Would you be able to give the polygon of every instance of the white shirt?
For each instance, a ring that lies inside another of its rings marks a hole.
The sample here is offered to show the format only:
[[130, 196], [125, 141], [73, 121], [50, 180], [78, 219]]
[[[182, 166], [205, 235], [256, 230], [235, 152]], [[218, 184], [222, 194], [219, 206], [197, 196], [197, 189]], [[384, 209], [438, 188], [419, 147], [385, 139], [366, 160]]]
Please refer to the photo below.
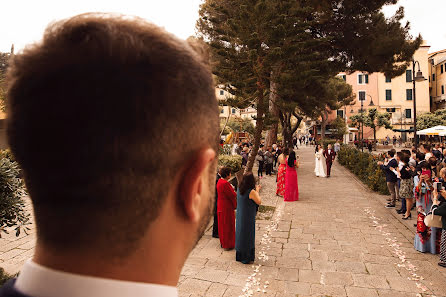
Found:
[[433, 154], [429, 152], [427, 154], [426, 152], [425, 159], [427, 161], [428, 161], [430, 157], [431, 158], [433, 155]]
[[121, 297], [125, 296], [138, 297], [178, 297], [177, 288], [163, 285], [151, 284], [116, 280], [73, 274], [47, 268], [36, 263], [29, 259], [23, 267], [14, 285], [16, 290], [23, 294], [35, 297], [86, 297], [90, 296], [99, 297]]

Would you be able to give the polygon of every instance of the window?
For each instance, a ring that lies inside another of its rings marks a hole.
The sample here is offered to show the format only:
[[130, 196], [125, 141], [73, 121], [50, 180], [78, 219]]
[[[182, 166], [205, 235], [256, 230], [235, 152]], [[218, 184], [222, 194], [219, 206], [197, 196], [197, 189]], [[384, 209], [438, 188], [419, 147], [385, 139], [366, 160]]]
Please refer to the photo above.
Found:
[[235, 108], [232, 108], [232, 114], [235, 114], [236, 111]]
[[394, 113], [396, 109], [397, 108], [386, 108], [386, 112], [390, 113]]
[[410, 100], [409, 101], [413, 99], [413, 94], [412, 89], [406, 89], [406, 100]]
[[222, 90], [220, 90], [220, 95], [223, 96], [224, 95], [224, 91]]
[[359, 101], [365, 101], [366, 93], [365, 91], [359, 91], [358, 95]]
[[392, 99], [392, 90], [386, 90], [386, 101], [391, 101]]
[[406, 82], [412, 82], [412, 70], [406, 70]]
[[337, 110], [337, 117], [344, 118], [344, 110]]
[[443, 96], [444, 94], [444, 85], [441, 86], [441, 92]]
[[385, 82], [387, 83], [391, 83], [391, 77], [390, 76], [386, 76], [385, 78]]
[[432, 81], [435, 81], [435, 74], [432, 74]]
[[369, 75], [367, 74], [358, 74], [358, 84], [368, 84], [369, 82]]
[[405, 117], [408, 119], [412, 118], [411, 113], [411, 109], [406, 109], [405, 112]]
[[441, 73], [445, 72], [444, 71], [444, 65], [442, 63], [441, 68]]

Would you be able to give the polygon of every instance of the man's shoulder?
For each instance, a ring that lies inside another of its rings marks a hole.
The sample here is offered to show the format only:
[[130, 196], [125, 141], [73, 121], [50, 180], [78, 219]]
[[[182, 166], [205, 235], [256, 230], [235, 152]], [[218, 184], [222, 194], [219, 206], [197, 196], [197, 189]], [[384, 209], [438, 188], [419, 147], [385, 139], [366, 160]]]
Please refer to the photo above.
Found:
[[14, 288], [15, 279], [14, 279], [5, 283], [0, 289], [0, 297], [32, 297], [21, 293]]

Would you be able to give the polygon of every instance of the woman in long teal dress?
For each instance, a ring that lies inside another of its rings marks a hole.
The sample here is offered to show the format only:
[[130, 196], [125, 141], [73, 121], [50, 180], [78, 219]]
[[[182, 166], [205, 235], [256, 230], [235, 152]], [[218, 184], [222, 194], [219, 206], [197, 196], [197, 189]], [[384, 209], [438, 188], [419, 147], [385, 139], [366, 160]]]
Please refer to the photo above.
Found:
[[253, 173], [246, 173], [243, 177], [237, 192], [237, 202], [236, 225], [236, 242], [235, 246], [236, 252], [236, 260], [245, 264], [255, 261], [255, 219], [257, 212], [258, 205], [261, 205], [261, 199], [259, 195], [260, 185], [256, 186], [256, 182]]

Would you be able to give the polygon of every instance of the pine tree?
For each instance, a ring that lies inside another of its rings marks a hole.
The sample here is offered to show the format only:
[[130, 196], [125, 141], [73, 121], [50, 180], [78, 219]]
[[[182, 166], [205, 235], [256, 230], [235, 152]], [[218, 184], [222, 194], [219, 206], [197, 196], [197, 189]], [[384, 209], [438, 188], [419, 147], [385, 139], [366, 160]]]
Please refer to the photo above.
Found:
[[381, 11], [382, 6], [386, 4], [395, 4], [397, 0], [212, 0], [207, 0], [200, 6], [200, 17], [197, 23], [199, 34], [211, 45], [211, 56], [213, 69], [219, 83], [224, 84], [227, 91], [235, 96], [230, 104], [240, 108], [254, 105], [257, 110], [257, 123], [254, 138], [254, 146], [246, 170], [251, 170], [258, 150], [262, 131], [278, 121], [277, 115], [270, 115], [270, 101], [278, 107], [286, 107], [280, 111], [287, 115], [294, 113], [312, 116], [327, 106], [325, 88], [327, 81], [342, 71], [360, 70], [370, 72], [380, 71], [390, 76], [397, 76], [404, 72], [415, 51], [421, 43], [421, 36], [413, 40], [409, 33], [409, 25], [401, 26], [400, 21], [405, 16], [402, 8], [391, 18], [387, 20]]

